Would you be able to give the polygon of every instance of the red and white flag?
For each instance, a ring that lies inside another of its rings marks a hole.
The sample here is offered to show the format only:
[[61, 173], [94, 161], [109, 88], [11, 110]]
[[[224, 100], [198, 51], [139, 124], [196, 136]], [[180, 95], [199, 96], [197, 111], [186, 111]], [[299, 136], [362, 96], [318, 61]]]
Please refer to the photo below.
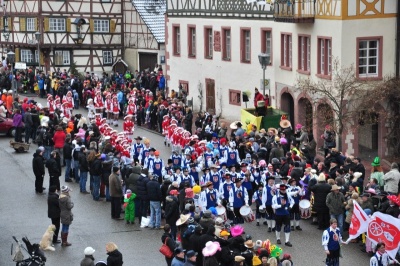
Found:
[[380, 212], [375, 212], [372, 216], [370, 222], [368, 226], [368, 237], [375, 245], [379, 242], [383, 242], [386, 247], [386, 251], [393, 260], [396, 256], [397, 251], [400, 247], [400, 220], [390, 215], [384, 214]]
[[347, 241], [345, 242], [347, 243], [351, 240], [356, 238], [363, 233], [367, 232], [368, 228], [368, 225], [371, 219], [369, 217], [355, 200], [353, 200], [353, 206], [354, 204], [352, 219], [351, 217], [351, 222], [349, 230], [349, 237]]

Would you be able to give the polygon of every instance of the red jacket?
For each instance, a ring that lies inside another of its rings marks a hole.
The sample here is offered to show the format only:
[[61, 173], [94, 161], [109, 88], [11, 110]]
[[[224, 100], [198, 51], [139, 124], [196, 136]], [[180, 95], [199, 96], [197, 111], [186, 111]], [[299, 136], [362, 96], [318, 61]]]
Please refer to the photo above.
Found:
[[254, 99], [254, 107], [257, 107], [257, 102], [259, 101], [263, 101], [264, 99], [264, 98], [262, 94], [258, 92], [258, 93], [255, 94]]
[[54, 144], [54, 148], [59, 149], [63, 148], [65, 143], [66, 135], [64, 131], [60, 130], [56, 130], [53, 137]]

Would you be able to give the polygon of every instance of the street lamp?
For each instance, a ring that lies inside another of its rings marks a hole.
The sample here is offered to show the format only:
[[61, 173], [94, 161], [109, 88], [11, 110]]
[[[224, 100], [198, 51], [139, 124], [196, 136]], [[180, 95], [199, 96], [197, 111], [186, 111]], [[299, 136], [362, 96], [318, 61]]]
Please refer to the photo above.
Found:
[[38, 71], [40, 71], [40, 40], [41, 34], [38, 30], [35, 34], [35, 37], [37, 41], [38, 49], [37, 47], [38, 55]]
[[11, 66], [11, 76], [12, 80], [11, 81], [11, 88], [13, 92], [13, 98], [15, 98], [16, 93], [14, 84], [14, 80], [13, 65], [15, 61], [15, 53], [11, 51], [7, 53], [7, 58]]
[[[258, 55], [259, 61], [260, 64], [263, 70], [263, 94], [265, 97], [265, 71], [267, 67], [270, 63], [270, 54], [262, 53]], [[269, 89], [268, 97], [270, 97], [270, 91]]]

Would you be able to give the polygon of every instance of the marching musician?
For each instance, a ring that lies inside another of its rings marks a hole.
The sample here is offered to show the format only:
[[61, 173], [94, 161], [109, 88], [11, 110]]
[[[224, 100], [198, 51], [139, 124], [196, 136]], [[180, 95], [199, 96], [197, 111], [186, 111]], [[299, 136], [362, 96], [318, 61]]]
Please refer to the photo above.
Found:
[[111, 123], [112, 121], [113, 116], [112, 107], [112, 103], [111, 94], [110, 92], [106, 92], [106, 98], [104, 102], [105, 111], [107, 116], [107, 123]]
[[231, 167], [233, 165], [240, 165], [240, 159], [238, 151], [236, 148], [236, 143], [233, 141], [232, 140], [229, 144], [230, 147], [228, 148], [227, 155], [227, 167]]
[[243, 181], [242, 185], [246, 188], [248, 195], [249, 193], [248, 201], [248, 205], [251, 205], [252, 202], [253, 192], [252, 182], [254, 182], [254, 178], [253, 177], [248, 170], [248, 165], [246, 162], [242, 162], [241, 165], [241, 170], [239, 174]]
[[99, 90], [97, 90], [94, 98], [94, 103], [97, 115], [98, 114], [100, 114], [100, 116], [102, 115], [104, 106], [103, 97], [102, 99], [101, 91]]
[[193, 176], [189, 175], [189, 169], [187, 167], [183, 167], [182, 169], [183, 171], [183, 175], [180, 176], [177, 180], [179, 186], [183, 183], [189, 183], [189, 187], [193, 187], [196, 184], [194, 179]]
[[220, 141], [219, 149], [220, 159], [220, 163], [227, 163], [228, 155], [228, 149], [229, 149], [227, 145], [226, 146], [227, 140], [225, 138], [221, 138]]
[[150, 140], [146, 138], [143, 143], [144, 143], [144, 147], [142, 148], [138, 158], [138, 160], [141, 165], [144, 165], [144, 161], [147, 156], [148, 158], [148, 156], [150, 152], [149, 153], [150, 145]]
[[268, 232], [271, 232], [273, 228], [275, 231], [275, 221], [274, 212], [272, 206], [272, 198], [274, 197], [276, 188], [275, 183], [275, 177], [270, 175], [267, 179], [267, 184], [263, 189], [262, 202], [266, 209], [266, 222], [263, 223], [267, 225], [268, 225]]
[[154, 153], [156, 150], [157, 149], [153, 148], [153, 147], [148, 150], [150, 152], [146, 153], [149, 155], [144, 158], [143, 168], [145, 168], [149, 169], [152, 164], [153, 164], [155, 157]]
[[275, 194], [272, 200], [272, 207], [275, 211], [276, 231], [275, 229], [277, 244], [281, 244], [280, 236], [282, 227], [282, 225], [284, 226], [285, 238], [285, 245], [291, 247], [292, 245], [289, 240], [290, 240], [290, 210], [294, 205], [294, 201], [292, 197], [287, 193], [287, 186], [284, 184], [280, 184], [279, 189], [279, 193]]
[[257, 190], [255, 192], [253, 196], [253, 202], [257, 203], [256, 204], [256, 218], [257, 226], [261, 225], [260, 224], [259, 222], [260, 218], [264, 218], [265, 221], [263, 222], [266, 222], [265, 216], [265, 212], [260, 212], [260, 208], [265, 210], [265, 206], [262, 201], [263, 195], [264, 185], [263, 183], [259, 183], [257, 186]]
[[220, 185], [221, 185], [222, 181], [221, 175], [218, 170], [220, 166], [213, 164], [209, 166], [211, 170], [209, 173], [209, 179], [213, 184], [214, 187], [219, 189]]
[[210, 142], [206, 144], [206, 150], [203, 155], [204, 159], [204, 162], [205, 166], [209, 166], [213, 163], [213, 159], [214, 155], [213, 150], [214, 149], [212, 143], [210, 143]]
[[136, 141], [137, 142], [133, 144], [131, 150], [131, 158], [133, 158], [134, 162], [139, 162], [139, 155], [140, 155], [142, 150], [144, 147], [144, 146], [141, 142], [142, 138], [140, 136], [136, 136], [138, 137], [134, 138]]
[[291, 230], [294, 230], [294, 228], [297, 230], [302, 231], [302, 229], [300, 226], [300, 211], [299, 204], [301, 196], [304, 196], [304, 191], [301, 187], [296, 185], [296, 180], [293, 178], [289, 180], [289, 187], [287, 190], [288, 194], [292, 197], [295, 203], [290, 212], [291, 226]]
[[203, 191], [201, 192], [200, 199], [202, 207], [203, 211], [212, 207], [216, 207], [219, 203], [219, 198], [220, 196], [218, 190], [214, 189], [213, 185], [214, 184], [210, 181], [206, 183], [206, 187], [208, 187]]
[[209, 177], [210, 168], [205, 166], [202, 170], [203, 174], [200, 179], [200, 185], [203, 185], [210, 181], [210, 175]]
[[155, 152], [154, 150], [154, 159], [150, 161], [149, 170], [149, 172], [153, 172], [153, 175], [157, 175], [159, 178], [159, 180], [158, 180], [161, 185], [162, 181], [162, 170], [164, 169], [165, 165], [163, 159], [160, 158], [160, 152], [156, 150]]
[[192, 162], [191, 154], [190, 151], [186, 151], [185, 154], [185, 159], [184, 157], [181, 164], [182, 168], [185, 167], [189, 167]]
[[182, 165], [182, 155], [180, 154], [175, 150], [174, 150], [171, 155], [170, 158], [172, 161], [172, 167], [174, 168], [179, 166], [180, 168]]
[[200, 179], [199, 178], [199, 174], [201, 171], [201, 165], [195, 164], [197, 163], [192, 163], [191, 165], [190, 163], [190, 168], [189, 175], [191, 175], [193, 177], [196, 184], [199, 184]]
[[126, 135], [129, 139], [132, 139], [133, 134], [134, 130], [134, 124], [132, 120], [133, 115], [131, 114], [129, 114], [124, 117], [123, 129]]
[[249, 203], [249, 196], [247, 190], [242, 184], [243, 179], [239, 178], [237, 178], [236, 177], [235, 184], [232, 188], [229, 193], [229, 199], [230, 207], [233, 208], [234, 215], [234, 219], [233, 223], [236, 224], [243, 224], [244, 220], [240, 213], [240, 208], [244, 206], [249, 206], [248, 201]]

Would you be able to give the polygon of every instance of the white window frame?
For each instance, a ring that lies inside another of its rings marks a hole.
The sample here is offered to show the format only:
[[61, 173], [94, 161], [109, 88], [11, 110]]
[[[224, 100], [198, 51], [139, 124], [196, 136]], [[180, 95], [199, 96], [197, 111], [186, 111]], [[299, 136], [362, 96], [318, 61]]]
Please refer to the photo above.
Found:
[[266, 30], [264, 31], [265, 45], [265, 51], [262, 51], [265, 53], [270, 55], [271, 57], [272, 53], [272, 31], [270, 30]]
[[288, 34], [283, 34], [283, 59], [282, 66], [287, 67], [292, 67], [292, 35]]
[[113, 61], [113, 55], [112, 50], [107, 50], [103, 51], [103, 64], [106, 65], [112, 65]]
[[207, 36], [206, 36], [208, 43], [207, 42], [208, 46], [207, 48], [206, 46], [207, 52], [206, 58], [207, 57], [208, 58], [213, 58], [213, 29], [211, 28], [207, 28], [206, 31]]
[[110, 32], [110, 20], [106, 19], [94, 19], [93, 22], [93, 32], [98, 33], [106, 33]]
[[176, 41], [176, 49], [175, 54], [180, 55], [181, 51], [181, 45], [180, 41], [181, 43], [180, 36], [180, 27], [178, 26], [179, 27], [175, 27]]
[[244, 30], [244, 47], [245, 51], [244, 56], [244, 61], [249, 62], [251, 61], [251, 35], [250, 30]]
[[[359, 62], [358, 69], [359, 77], [378, 77], [379, 73], [379, 59], [380, 61], [379, 54], [380, 44], [379, 40], [374, 39], [376, 40], [359, 40], [358, 47]], [[371, 67], [375, 67], [375, 72], [370, 72], [369, 68]], [[370, 59], [375, 59], [375, 64], [370, 64]], [[360, 47], [362, 43], [367, 44], [362, 48]], [[375, 47], [371, 47], [372, 42], [376, 44]], [[375, 55], [371, 55], [371, 51], [375, 51]], [[360, 53], [365, 50], [365, 54], [364, 56]], [[365, 63], [361, 64], [361, 60], [365, 60]], [[364, 67], [365, 71], [361, 71]]]
[[32, 51], [33, 50], [27, 49], [22, 49], [20, 50], [21, 56], [21, 62], [30, 63], [34, 63], [34, 57]]
[[230, 60], [231, 58], [231, 31], [230, 29], [226, 29], [225, 32], [225, 45], [226, 59]]
[[310, 45], [311, 47], [310, 37], [308, 36], [299, 36], [300, 54], [300, 64], [299, 69], [305, 71], [310, 71]]
[[[54, 53], [54, 65], [59, 66], [67, 66], [71, 64], [71, 51], [69, 50], [55, 50]], [[59, 56], [63, 57], [62, 58], [62, 63], [56, 61], [59, 59], [55, 59]]]
[[26, 31], [27, 31], [31, 32], [36, 31], [36, 19], [34, 18], [26, 18]]
[[66, 30], [66, 19], [64, 18], [49, 18], [49, 31], [54, 32], [65, 32]]
[[196, 28], [193, 27], [190, 29], [191, 33], [191, 55], [196, 55]]
[[319, 40], [318, 38], [320, 52], [319, 56], [320, 64], [319, 74], [328, 76], [331, 75], [332, 69], [332, 43], [331, 39], [325, 38], [320, 38]]

